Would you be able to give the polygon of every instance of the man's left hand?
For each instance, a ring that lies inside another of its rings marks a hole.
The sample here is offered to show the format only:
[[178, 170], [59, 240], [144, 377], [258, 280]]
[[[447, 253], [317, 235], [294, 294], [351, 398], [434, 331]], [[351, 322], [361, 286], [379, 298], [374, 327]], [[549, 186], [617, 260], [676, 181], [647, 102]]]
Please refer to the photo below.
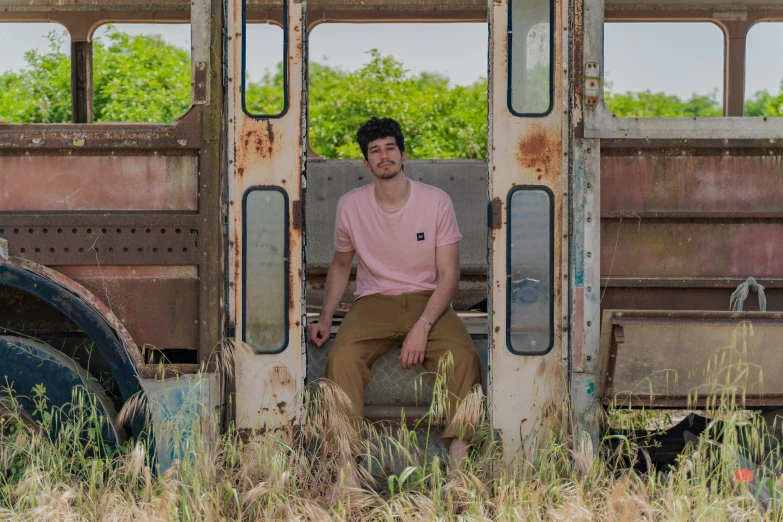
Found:
[[400, 357], [402, 369], [408, 370], [417, 364], [423, 363], [425, 356], [429, 331], [431, 327], [422, 321], [417, 321], [406, 337], [403, 343]]

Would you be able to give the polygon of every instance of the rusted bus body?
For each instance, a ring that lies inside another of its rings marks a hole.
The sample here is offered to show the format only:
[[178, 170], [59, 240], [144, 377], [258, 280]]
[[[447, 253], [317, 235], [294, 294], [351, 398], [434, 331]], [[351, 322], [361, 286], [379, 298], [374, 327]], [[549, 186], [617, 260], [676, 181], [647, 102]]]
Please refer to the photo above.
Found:
[[[74, 57], [75, 76], [88, 79], [72, 85], [76, 125], [0, 125], [0, 236], [9, 240], [11, 259], [1, 262], [50, 279], [91, 304], [117, 333], [127, 363], [153, 394], [161, 390], [150, 383], [162, 355], [185, 357], [187, 364], [167, 365], [171, 373], [194, 372], [223, 337], [245, 340], [251, 349], [234, 351], [233, 398], [218, 393], [213, 372], [205, 392], [211, 405], [222, 406], [243, 432], [258, 435], [285, 430], [299, 413], [293, 406], [307, 379], [320, 377], [304, 338], [309, 305], [315, 311], [330, 255], [336, 199], [348, 189], [366, 183], [359, 162], [325, 160], [312, 153], [307, 144], [307, 36], [314, 25], [332, 22], [489, 22], [489, 137], [487, 161], [413, 160], [405, 173], [450, 192], [463, 230], [461, 288], [454, 307], [465, 309], [487, 296], [487, 318], [470, 317], [469, 329], [483, 354], [491, 420], [512, 453], [521, 446], [532, 452], [545, 423], [574, 420], [573, 428], [595, 431], [617, 367], [628, 382], [661, 362], [649, 356], [658, 344], [634, 344], [655, 336], [629, 334], [615, 366], [603, 365], [602, 338], [615, 329], [601, 320], [615, 309], [635, 310], [634, 321], [656, 325], [660, 313], [684, 312], [670, 322], [693, 338], [714, 316], [684, 313], [724, 310], [734, 287], [751, 274], [767, 287], [770, 311], [783, 307], [781, 257], [783, 122], [763, 119], [624, 119], [611, 116], [603, 100], [602, 28], [605, 20], [708, 20], [720, 23], [728, 35], [726, 115], [736, 116], [742, 96], [736, 34], [755, 20], [783, 17], [778, 6], [765, 0], [748, 7], [722, 1], [550, 2], [548, 106], [528, 111], [515, 109], [514, 89], [525, 89], [513, 57], [512, 0], [296, 0], [109, 2], [82, 3], [0, 0], [0, 19], [7, 21], [59, 21], [86, 53], [93, 30], [103, 22], [192, 22], [192, 109], [174, 124], [89, 124], [90, 61]], [[251, 52], [244, 49], [246, 23], [267, 22], [285, 28], [286, 107], [280, 115], [250, 115], [244, 108], [242, 80]], [[65, 325], [63, 317], [0, 285], [0, 290], [19, 310], [6, 314], [12, 326], [34, 325], [42, 332]], [[530, 277], [525, 244], [549, 249], [550, 282]], [[661, 336], [671, 355], [688, 348], [673, 336]], [[683, 394], [663, 397], [652, 405], [685, 406]], [[540, 305], [541, 318], [527, 322], [526, 298]], [[391, 405], [373, 399], [374, 412], [394, 417]], [[684, 357], [681, 370], [700, 361], [704, 351]], [[570, 394], [573, 418], [560, 416]], [[777, 336], [774, 319], [765, 338]], [[155, 354], [143, 360], [143, 347]]]

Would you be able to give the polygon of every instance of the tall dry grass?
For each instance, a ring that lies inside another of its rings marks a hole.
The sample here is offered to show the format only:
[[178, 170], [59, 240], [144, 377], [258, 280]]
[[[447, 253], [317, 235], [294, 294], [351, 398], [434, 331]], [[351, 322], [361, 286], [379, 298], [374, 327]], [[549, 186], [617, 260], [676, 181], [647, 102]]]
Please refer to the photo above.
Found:
[[[483, 419], [486, 405], [479, 394], [471, 398], [471, 416], [478, 421], [476, 442], [463, 468], [453, 469], [440, 457], [419, 449], [436, 414], [414, 430], [402, 425], [364, 425], [360, 432], [333, 406], [346, 399], [342, 393], [324, 381], [311, 384], [301, 396], [302, 421], [286, 440], [270, 435], [262, 440], [246, 440], [232, 427], [212, 441], [197, 428], [175, 449], [181, 457], [164, 473], [155, 473], [148, 449], [152, 439], [146, 436], [115, 449], [100, 439], [102, 421], [85, 397], [75, 397], [69, 420], [54, 438], [26, 427], [12, 400], [7, 402], [0, 435], [0, 520], [126, 521], [341, 520], [359, 521], [466, 520], [629, 520], [783, 520], [783, 509], [773, 493], [783, 488], [775, 457], [780, 451], [767, 423], [759, 415], [748, 415], [736, 398], [743, 380], [730, 379], [711, 403], [709, 428], [690, 444], [671, 469], [636, 472], [632, 466], [645, 458], [644, 442], [627, 435], [606, 435], [619, 444], [601, 444], [597, 452], [590, 436], [553, 428], [543, 435], [540, 449], [531, 458], [503, 459], [500, 442]], [[346, 489], [337, 501], [328, 500], [332, 484], [347, 480], [342, 462], [356, 462], [362, 487]], [[735, 482], [736, 470], [754, 464], [758, 484]]]

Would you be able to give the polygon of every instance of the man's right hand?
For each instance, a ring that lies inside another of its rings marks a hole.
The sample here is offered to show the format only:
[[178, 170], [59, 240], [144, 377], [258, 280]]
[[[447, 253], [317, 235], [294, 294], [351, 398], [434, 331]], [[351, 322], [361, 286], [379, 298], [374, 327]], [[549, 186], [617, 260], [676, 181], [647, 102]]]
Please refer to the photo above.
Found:
[[321, 347], [329, 340], [331, 333], [331, 322], [326, 322], [319, 321], [319, 322], [308, 325], [308, 335], [309, 341], [317, 347]]

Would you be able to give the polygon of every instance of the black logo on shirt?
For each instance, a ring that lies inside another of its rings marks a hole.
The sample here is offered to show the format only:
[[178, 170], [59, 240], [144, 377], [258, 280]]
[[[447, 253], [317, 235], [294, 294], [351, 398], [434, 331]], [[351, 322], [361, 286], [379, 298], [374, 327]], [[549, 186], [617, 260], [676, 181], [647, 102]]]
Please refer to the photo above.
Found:
[[417, 241], [423, 241], [425, 238], [425, 236], [423, 232], [419, 232], [421, 233], [417, 233]]

